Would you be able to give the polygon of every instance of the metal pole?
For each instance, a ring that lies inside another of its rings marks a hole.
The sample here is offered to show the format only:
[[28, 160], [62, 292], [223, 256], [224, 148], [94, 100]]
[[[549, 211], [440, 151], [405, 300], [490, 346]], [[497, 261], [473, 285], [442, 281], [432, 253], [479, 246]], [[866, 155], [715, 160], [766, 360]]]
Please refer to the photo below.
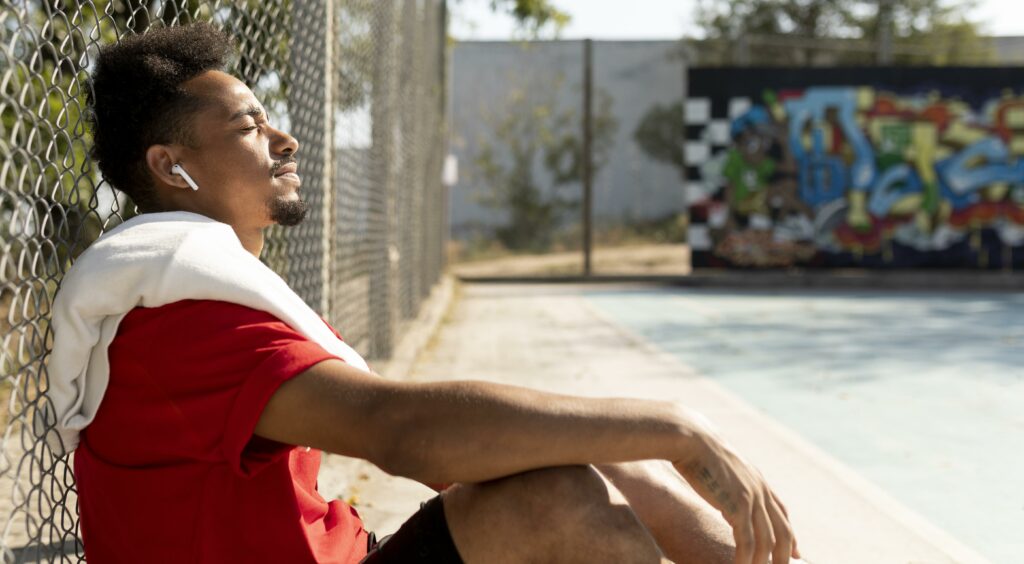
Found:
[[[293, 108], [309, 108], [308, 112], [293, 112], [292, 132], [298, 138], [310, 141], [300, 153], [300, 163], [305, 162], [314, 167], [320, 164], [320, 178], [314, 179], [310, 173], [305, 193], [311, 205], [308, 236], [304, 231], [290, 231], [285, 237], [286, 245], [281, 251], [281, 260], [289, 280], [310, 307], [332, 322], [331, 307], [333, 220], [333, 178], [332, 173], [333, 151], [332, 101], [333, 59], [333, 14], [334, 0], [294, 0], [290, 33], [293, 43], [288, 59], [291, 86], [288, 90], [288, 107]], [[316, 267], [306, 261], [290, 255], [290, 250], [306, 249], [305, 245], [316, 245], [308, 250], [297, 251], [304, 257], [314, 260], [314, 253], [318, 253], [319, 276], [314, 278], [309, 270]], [[311, 141], [318, 138], [321, 142], [315, 147]], [[307, 169], [300, 167], [300, 172], [307, 175]], [[307, 239], [318, 235], [319, 241]], [[314, 220], [320, 224], [313, 226]]]
[[591, 256], [592, 252], [592, 172], [593, 168], [592, 153], [592, 45], [591, 39], [584, 39], [583, 117], [583, 124], [581, 158], [581, 176], [583, 192], [582, 204], [584, 276], [590, 276], [592, 272]]
[[[445, 160], [451, 152], [451, 140], [454, 129], [452, 104], [453, 98], [453, 74], [450, 68], [450, 52], [448, 42], [449, 12], [447, 0], [442, 0], [440, 4], [441, 14], [440, 60], [441, 107], [442, 121], [444, 125], [444, 146], [442, 156]], [[450, 210], [451, 206], [450, 187], [445, 183], [441, 183], [440, 190], [441, 205], [439, 238], [438, 277], [444, 272], [448, 261], [448, 242], [450, 238]]]
[[[323, 181], [324, 190], [322, 240], [322, 264], [321, 279], [322, 287], [321, 310], [324, 316], [330, 318], [332, 305], [333, 248], [335, 219], [334, 214], [334, 140], [333, 112], [334, 31], [334, 0], [325, 0], [326, 21], [324, 43], [324, 66], [323, 70], [324, 80], [324, 100], [323, 104], [324, 136]], [[332, 322], [337, 323], [341, 320], [331, 319]]]
[[878, 32], [876, 62], [880, 65], [890, 65], [892, 62], [892, 39], [893, 7], [892, 0], [878, 0], [878, 18], [879, 28]]
[[371, 149], [371, 174], [373, 189], [370, 206], [373, 216], [371, 240], [373, 258], [370, 267], [369, 309], [371, 318], [369, 352], [370, 358], [385, 358], [391, 355], [398, 317], [395, 305], [397, 301], [396, 278], [391, 259], [398, 252], [394, 244], [395, 211], [394, 206], [395, 177], [394, 164], [394, 135], [391, 128], [395, 114], [395, 70], [394, 45], [397, 33], [394, 27], [394, 2], [388, 1], [375, 5], [372, 27], [374, 40], [372, 64]]

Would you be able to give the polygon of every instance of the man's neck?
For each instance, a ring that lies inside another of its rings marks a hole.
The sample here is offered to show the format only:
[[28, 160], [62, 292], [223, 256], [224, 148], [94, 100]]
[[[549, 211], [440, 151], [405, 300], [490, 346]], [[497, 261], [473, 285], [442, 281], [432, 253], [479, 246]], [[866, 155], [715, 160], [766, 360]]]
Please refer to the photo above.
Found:
[[226, 219], [219, 219], [212, 214], [185, 207], [168, 207], [164, 206], [162, 211], [183, 211], [198, 214], [222, 223], [229, 225], [233, 229], [242, 245], [248, 252], [258, 258], [261, 253], [265, 242], [264, 231], [264, 227], [250, 226], [239, 226], [230, 224]]
[[264, 233], [262, 228], [244, 228], [232, 226], [243, 247], [250, 253], [259, 259], [264, 243]]

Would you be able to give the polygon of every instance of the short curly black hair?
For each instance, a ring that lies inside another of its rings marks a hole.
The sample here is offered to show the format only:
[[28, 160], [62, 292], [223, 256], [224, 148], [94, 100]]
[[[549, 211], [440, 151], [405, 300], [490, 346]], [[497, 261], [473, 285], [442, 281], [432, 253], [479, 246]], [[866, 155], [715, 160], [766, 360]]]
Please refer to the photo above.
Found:
[[203, 106], [200, 100], [184, 91], [181, 84], [208, 70], [223, 70], [236, 48], [227, 35], [208, 24], [200, 23], [155, 29], [144, 34], [126, 37], [119, 42], [101, 49], [87, 92], [87, 101], [94, 140], [91, 153], [103, 176], [111, 185], [129, 196], [142, 212], [159, 211], [153, 183], [145, 161], [145, 151], [154, 144], [177, 143], [196, 146], [191, 136], [190, 117]]

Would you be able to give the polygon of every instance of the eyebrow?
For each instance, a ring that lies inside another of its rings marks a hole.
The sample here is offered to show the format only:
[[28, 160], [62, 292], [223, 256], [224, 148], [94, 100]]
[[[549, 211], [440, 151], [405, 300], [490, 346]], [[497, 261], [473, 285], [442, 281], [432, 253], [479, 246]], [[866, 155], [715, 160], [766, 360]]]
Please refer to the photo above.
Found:
[[263, 110], [259, 105], [251, 104], [244, 109], [243, 109], [232, 114], [228, 121], [233, 121], [249, 115], [255, 119], [263, 115]]

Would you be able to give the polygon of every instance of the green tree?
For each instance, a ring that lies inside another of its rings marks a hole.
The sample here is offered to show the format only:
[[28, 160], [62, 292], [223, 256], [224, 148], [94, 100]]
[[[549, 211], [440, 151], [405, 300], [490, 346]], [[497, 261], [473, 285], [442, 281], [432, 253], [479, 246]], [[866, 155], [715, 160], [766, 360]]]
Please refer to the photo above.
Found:
[[[547, 88], [548, 96], [538, 100], [536, 93], [539, 89], [525, 88], [513, 90], [503, 111], [496, 119], [490, 121], [492, 135], [481, 140], [473, 160], [473, 174], [485, 188], [480, 201], [485, 205], [508, 213], [508, 222], [495, 230], [495, 236], [508, 250], [541, 252], [549, 249], [565, 213], [578, 208], [579, 198], [569, 190], [582, 181], [582, 163], [581, 114], [575, 109], [559, 109], [556, 103], [561, 82], [557, 80], [555, 88]], [[598, 90], [593, 121], [592, 164], [595, 177], [608, 160], [617, 124], [611, 112], [612, 99], [606, 92]], [[536, 177], [542, 170], [550, 180], [550, 190], [544, 190]]]
[[496, 11], [504, 11], [513, 16], [524, 30], [534, 37], [538, 36], [546, 29], [551, 28], [556, 36], [569, 22], [572, 17], [547, 0], [490, 0], [491, 8]]
[[679, 101], [668, 105], [657, 104], [650, 108], [641, 119], [633, 134], [635, 141], [648, 156], [657, 161], [676, 167], [681, 177], [685, 177], [685, 169], [683, 157], [683, 146], [685, 135], [682, 102]]
[[891, 40], [892, 63], [897, 64], [976, 64], [990, 62], [994, 56], [992, 46], [966, 14], [974, 4], [971, 0], [952, 3], [941, 0], [794, 0], [699, 0], [694, 15], [706, 39], [702, 62], [713, 64], [766, 64], [789, 65], [838, 64], [870, 64], [876, 62], [880, 44], [884, 42], [887, 33]]
[[[571, 16], [559, 8], [549, 0], [487, 0], [492, 11], [504, 13], [514, 18], [518, 24], [519, 30], [529, 38], [535, 39], [549, 32], [556, 37], [560, 32], [571, 20]], [[456, 0], [458, 4], [465, 0]]]

